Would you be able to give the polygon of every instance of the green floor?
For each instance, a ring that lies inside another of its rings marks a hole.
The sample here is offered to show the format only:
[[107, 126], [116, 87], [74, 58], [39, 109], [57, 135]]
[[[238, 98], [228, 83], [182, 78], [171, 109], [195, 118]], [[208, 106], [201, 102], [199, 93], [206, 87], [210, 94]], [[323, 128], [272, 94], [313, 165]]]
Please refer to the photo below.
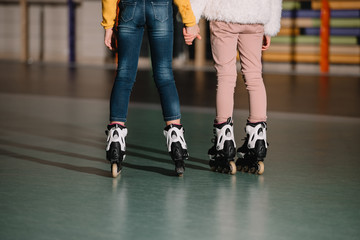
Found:
[[[128, 153], [121, 176], [116, 179], [111, 178], [110, 167], [105, 160], [105, 122], [108, 112], [108, 101], [103, 99], [90, 99], [18, 94], [2, 92], [0, 98], [0, 240], [25, 239], [74, 239], [78, 240], [105, 239], [152, 239], [156, 240], [205, 239], [264, 239], [268, 240], [309, 239], [359, 239], [360, 231], [360, 149], [359, 144], [360, 118], [298, 113], [269, 112], [269, 154], [265, 161], [265, 174], [260, 176], [239, 172], [234, 176], [210, 172], [207, 163], [207, 150], [211, 145], [213, 108], [201, 107], [182, 107], [183, 123], [191, 157], [187, 164], [185, 175], [181, 179], [173, 175], [173, 165], [166, 151], [160, 107], [155, 104], [134, 104], [130, 106], [128, 128]], [[246, 111], [236, 110], [234, 117], [237, 144], [241, 145]]]

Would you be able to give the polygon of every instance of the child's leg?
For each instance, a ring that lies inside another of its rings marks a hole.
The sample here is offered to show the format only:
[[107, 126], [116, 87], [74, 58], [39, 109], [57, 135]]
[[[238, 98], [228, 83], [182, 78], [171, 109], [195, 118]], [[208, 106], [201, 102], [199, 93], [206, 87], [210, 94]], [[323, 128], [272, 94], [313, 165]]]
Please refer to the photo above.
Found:
[[229, 117], [232, 117], [233, 112], [234, 100], [234, 91], [236, 84], [237, 77], [236, 64], [236, 55], [237, 35], [233, 28], [232, 29], [233, 24], [224, 22], [210, 21], [211, 41], [211, 46], [212, 50], [213, 58], [215, 62], [215, 66], [217, 73], [217, 83], [216, 106], [216, 121], [219, 123], [226, 122]]
[[139, 19], [143, 19], [141, 12], [141, 8], [127, 8], [121, 13], [133, 17], [127, 21], [120, 20], [118, 27], [118, 60], [117, 73], [111, 94], [110, 103], [110, 122], [124, 124], [126, 121], [130, 96], [136, 77], [137, 69], [144, 29], [143, 25], [138, 24]]
[[151, 52], [151, 56], [154, 80], [158, 90], [162, 107], [163, 117], [167, 125], [163, 132], [167, 142], [168, 151], [175, 164], [175, 172], [180, 176], [185, 172], [185, 165], [184, 160], [188, 159], [187, 147], [184, 136], [184, 129], [180, 123], [180, 106], [178, 94], [173, 75], [172, 64], [173, 38], [172, 0], [166, 0], [159, 3], [147, 1], [146, 2], [147, 7], [146, 14], [147, 27]]
[[214, 21], [210, 21], [210, 37], [213, 57], [215, 64], [215, 68], [217, 72], [216, 112], [216, 117], [214, 125], [214, 145], [209, 149], [208, 153], [210, 158], [209, 164], [212, 170], [228, 173], [235, 174], [236, 171], [233, 160], [235, 156], [236, 147], [234, 139], [232, 118], [234, 102], [234, 91], [237, 79], [236, 62], [236, 58], [237, 34], [233, 24], [229, 23]]
[[264, 30], [262, 25], [257, 25], [243, 25], [243, 31], [239, 33], [238, 44], [238, 49], [240, 54], [240, 58], [246, 86], [249, 96], [249, 115], [248, 122], [246, 125], [246, 136], [244, 144], [237, 151], [239, 157], [236, 163], [238, 167], [238, 170], [244, 169], [244, 171], [261, 174], [264, 172], [264, 166], [263, 162], [267, 152], [266, 131], [267, 126], [265, 122], [267, 118], [266, 113], [267, 103], [265, 86], [263, 82], [262, 73], [261, 53]]
[[263, 38], [264, 30], [263, 25], [257, 24], [252, 24], [250, 25], [244, 25], [244, 31], [239, 34], [238, 41], [238, 49], [240, 53], [241, 67], [242, 65], [242, 72], [244, 75], [245, 84], [249, 94], [249, 122], [265, 122], [267, 118], [266, 112], [267, 106], [266, 92], [262, 76], [261, 50]]
[[154, 80], [159, 93], [162, 109], [164, 119], [167, 124], [172, 123], [179, 124], [181, 116], [179, 99], [177, 90], [173, 75], [172, 63], [173, 41], [172, 0], [161, 1], [161, 4], [155, 2], [146, 2], [147, 8], [146, 15], [147, 27], [149, 39]]

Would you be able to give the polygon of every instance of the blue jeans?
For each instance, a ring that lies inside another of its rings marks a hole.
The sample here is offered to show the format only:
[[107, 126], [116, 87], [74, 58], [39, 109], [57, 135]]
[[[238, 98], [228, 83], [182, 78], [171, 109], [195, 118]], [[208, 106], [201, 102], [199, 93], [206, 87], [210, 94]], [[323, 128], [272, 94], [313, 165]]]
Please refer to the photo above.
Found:
[[129, 99], [136, 77], [139, 56], [145, 26], [147, 29], [150, 46], [153, 76], [155, 83], [159, 93], [164, 121], [180, 119], [180, 108], [179, 99], [173, 75], [172, 66], [173, 38], [173, 19], [172, 0], [121, 0], [119, 4], [120, 9], [118, 27], [118, 65], [116, 78], [112, 90], [110, 102], [110, 121], [118, 121], [125, 122], [127, 115]]

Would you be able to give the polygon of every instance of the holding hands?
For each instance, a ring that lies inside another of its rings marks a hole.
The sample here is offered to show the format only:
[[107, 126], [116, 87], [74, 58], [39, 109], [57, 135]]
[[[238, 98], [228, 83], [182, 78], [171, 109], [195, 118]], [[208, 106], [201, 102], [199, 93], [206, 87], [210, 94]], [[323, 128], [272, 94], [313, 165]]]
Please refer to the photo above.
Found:
[[270, 36], [264, 35], [263, 40], [262, 49], [263, 51], [267, 50], [270, 46], [271, 38]]
[[200, 29], [197, 23], [196, 25], [189, 27], [184, 27], [183, 30], [184, 39], [186, 44], [188, 45], [192, 45], [192, 43], [194, 40], [196, 38], [200, 40], [201, 40], [200, 31]]
[[[183, 29], [183, 33], [185, 42], [187, 45], [191, 45], [195, 38], [201, 40], [200, 31], [198, 24], [195, 25], [190, 27], [184, 27]], [[111, 28], [107, 29], [105, 29], [104, 43], [109, 50], [115, 50], [113, 46], [113, 41], [112, 37], [113, 33], [113, 29]]]

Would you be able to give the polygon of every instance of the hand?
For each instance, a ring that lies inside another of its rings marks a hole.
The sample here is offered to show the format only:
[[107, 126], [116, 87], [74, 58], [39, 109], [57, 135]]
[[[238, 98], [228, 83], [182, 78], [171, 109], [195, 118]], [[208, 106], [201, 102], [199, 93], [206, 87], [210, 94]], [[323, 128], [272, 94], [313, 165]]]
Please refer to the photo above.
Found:
[[192, 45], [193, 40], [196, 38], [200, 40], [201, 40], [200, 29], [198, 25], [196, 23], [196, 25], [189, 27], [187, 27], [183, 28], [183, 32], [185, 43], [188, 45]]
[[107, 47], [111, 50], [114, 50], [112, 46], [112, 41], [113, 29], [111, 28], [107, 29], [105, 29], [104, 43], [106, 46]]
[[271, 41], [271, 37], [269, 36], [264, 36], [263, 39], [262, 49], [263, 51], [267, 50], [270, 46]]

